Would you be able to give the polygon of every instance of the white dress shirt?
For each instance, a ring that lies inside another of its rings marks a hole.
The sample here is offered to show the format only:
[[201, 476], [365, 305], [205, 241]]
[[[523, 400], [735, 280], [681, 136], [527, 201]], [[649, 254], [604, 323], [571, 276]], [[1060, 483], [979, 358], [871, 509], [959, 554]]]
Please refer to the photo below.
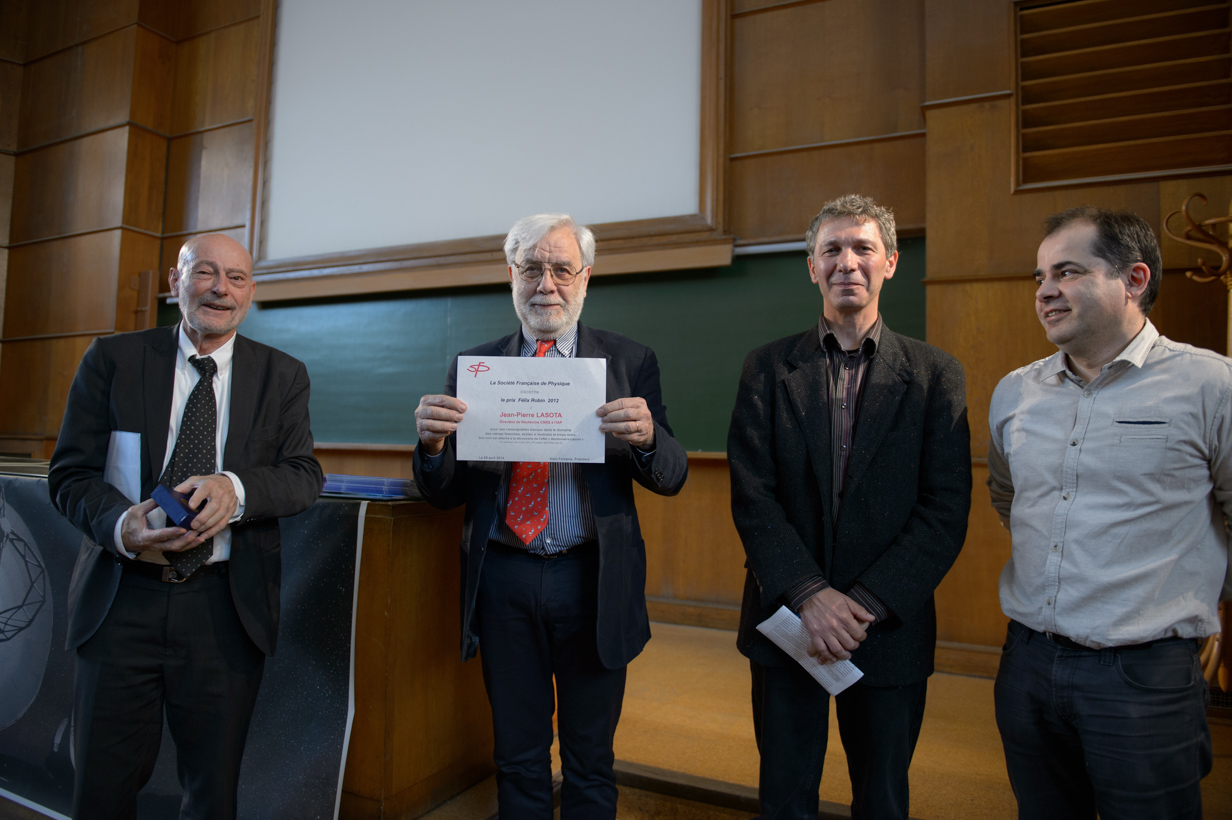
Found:
[[[216, 470], [231, 479], [239, 503], [230, 520], [234, 522], [243, 516], [246, 496], [242, 483], [234, 473], [223, 470], [223, 452], [229, 427], [232, 363], [235, 339], [234, 333], [225, 343], [209, 355], [216, 365], [213, 385], [217, 406], [216, 455]], [[163, 466], [155, 480], [161, 477], [172, 457], [187, 399], [201, 376], [189, 360], [200, 354], [185, 334], [182, 323], [177, 333], [179, 341], [175, 367], [171, 411]], [[121, 538], [122, 527], [127, 516], [127, 511], [117, 522], [114, 534], [116, 548], [128, 557], [159, 563], [167, 563], [161, 551], [149, 551], [134, 554], [124, 549]], [[213, 537], [213, 552], [207, 564], [229, 560], [232, 533], [228, 525]], [[166, 527], [166, 514], [160, 509], [156, 509], [146, 517], [152, 529]]]
[[1228, 582], [1228, 537], [1224, 519], [1232, 510], [1232, 359], [1166, 339], [1148, 321], [1133, 341], [1088, 384], [1070, 371], [1063, 352], [1012, 372], [997, 386], [990, 404], [989, 486], [993, 504], [1012, 536], [1012, 555], [1000, 577], [1000, 599], [1005, 614], [1037, 631], [1058, 633], [1091, 648], [1127, 645], [1170, 637], [1201, 638], [1219, 631], [1217, 604], [1232, 591]]

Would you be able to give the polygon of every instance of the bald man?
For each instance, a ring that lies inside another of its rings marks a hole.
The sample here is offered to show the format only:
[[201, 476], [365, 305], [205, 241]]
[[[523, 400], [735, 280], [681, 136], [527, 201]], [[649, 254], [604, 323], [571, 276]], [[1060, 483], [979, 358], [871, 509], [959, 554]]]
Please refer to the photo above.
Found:
[[[74, 818], [134, 818], [137, 794], [149, 778], [158, 755], [164, 711], [177, 748], [183, 818], [235, 818], [240, 763], [265, 660], [275, 649], [279, 610], [279, 519], [311, 506], [323, 485], [309, 424], [309, 380], [304, 365], [286, 354], [235, 334], [253, 298], [252, 259], [243, 247], [224, 235], [208, 235], [188, 240], [168, 278], [183, 317], [176, 326], [98, 337], [85, 353], [72, 385], [48, 477], [52, 502], [85, 536], [69, 588], [68, 646], [77, 652], [73, 733], [75, 769]], [[150, 496], [160, 484], [185, 494], [196, 515], [183, 527], [172, 525]]]

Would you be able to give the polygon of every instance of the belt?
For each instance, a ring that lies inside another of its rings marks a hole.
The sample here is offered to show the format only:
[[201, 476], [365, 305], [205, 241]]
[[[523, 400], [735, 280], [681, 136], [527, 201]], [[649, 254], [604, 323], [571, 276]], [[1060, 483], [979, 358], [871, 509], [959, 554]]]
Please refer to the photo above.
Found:
[[[1094, 652], [1098, 652], [1102, 650], [1080, 644], [1065, 636], [1056, 633], [1046, 632], [1038, 632], [1052, 643], [1067, 649]], [[1194, 641], [1200, 643], [1199, 639], [1173, 637], [1154, 640], [1148, 642], [1125, 645], [1110, 646], [1104, 648], [1120, 651], [1127, 651], [1147, 649], [1156, 645], [1176, 641]]]
[[227, 574], [227, 562], [222, 562], [204, 565], [199, 568], [189, 577], [182, 576], [173, 566], [143, 561], [127, 560], [122, 560], [121, 564], [126, 572], [166, 583], [179, 584], [189, 580]]
[[597, 541], [589, 541], [552, 553], [542, 553], [532, 552], [527, 549], [515, 547], [491, 539], [488, 543], [490, 549], [495, 548], [510, 554], [523, 555], [544, 560], [550, 560], [579, 552], [591, 547], [597, 546]]

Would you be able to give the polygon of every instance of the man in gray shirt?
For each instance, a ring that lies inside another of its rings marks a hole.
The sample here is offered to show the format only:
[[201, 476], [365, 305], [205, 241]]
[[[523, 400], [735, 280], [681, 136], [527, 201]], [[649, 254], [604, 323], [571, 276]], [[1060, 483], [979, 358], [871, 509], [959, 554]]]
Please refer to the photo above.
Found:
[[1001, 607], [1011, 620], [995, 689], [996, 713], [1021, 818], [1200, 818], [1200, 782], [1213, 763], [1205, 711], [1208, 695], [1197, 654], [1202, 639], [1219, 630], [1217, 603], [1229, 594], [1226, 520], [1232, 505], [1232, 360], [1161, 336], [1147, 318], [1158, 291], [1162, 268], [1159, 246], [1147, 223], [1135, 215], [1085, 207], [1050, 216], [1035, 270], [1037, 315], [1059, 353], [1012, 372], [1000, 382], [991, 400], [989, 470], [992, 503], [1012, 536], [1012, 555], [1000, 578]]

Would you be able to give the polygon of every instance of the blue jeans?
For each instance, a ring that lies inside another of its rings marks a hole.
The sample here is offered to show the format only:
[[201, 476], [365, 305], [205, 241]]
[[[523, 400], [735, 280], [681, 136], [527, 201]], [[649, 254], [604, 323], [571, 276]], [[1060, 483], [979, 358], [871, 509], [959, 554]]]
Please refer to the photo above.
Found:
[[1173, 639], [1133, 648], [1069, 649], [1054, 643], [1045, 635], [1011, 621], [995, 686], [996, 718], [1003, 742], [1010, 781], [1018, 803], [1020, 820], [1094, 820], [1097, 812], [1102, 820], [1202, 818], [1200, 782], [1212, 767], [1212, 745], [1205, 712], [1209, 696], [1198, 658], [1198, 641]]

